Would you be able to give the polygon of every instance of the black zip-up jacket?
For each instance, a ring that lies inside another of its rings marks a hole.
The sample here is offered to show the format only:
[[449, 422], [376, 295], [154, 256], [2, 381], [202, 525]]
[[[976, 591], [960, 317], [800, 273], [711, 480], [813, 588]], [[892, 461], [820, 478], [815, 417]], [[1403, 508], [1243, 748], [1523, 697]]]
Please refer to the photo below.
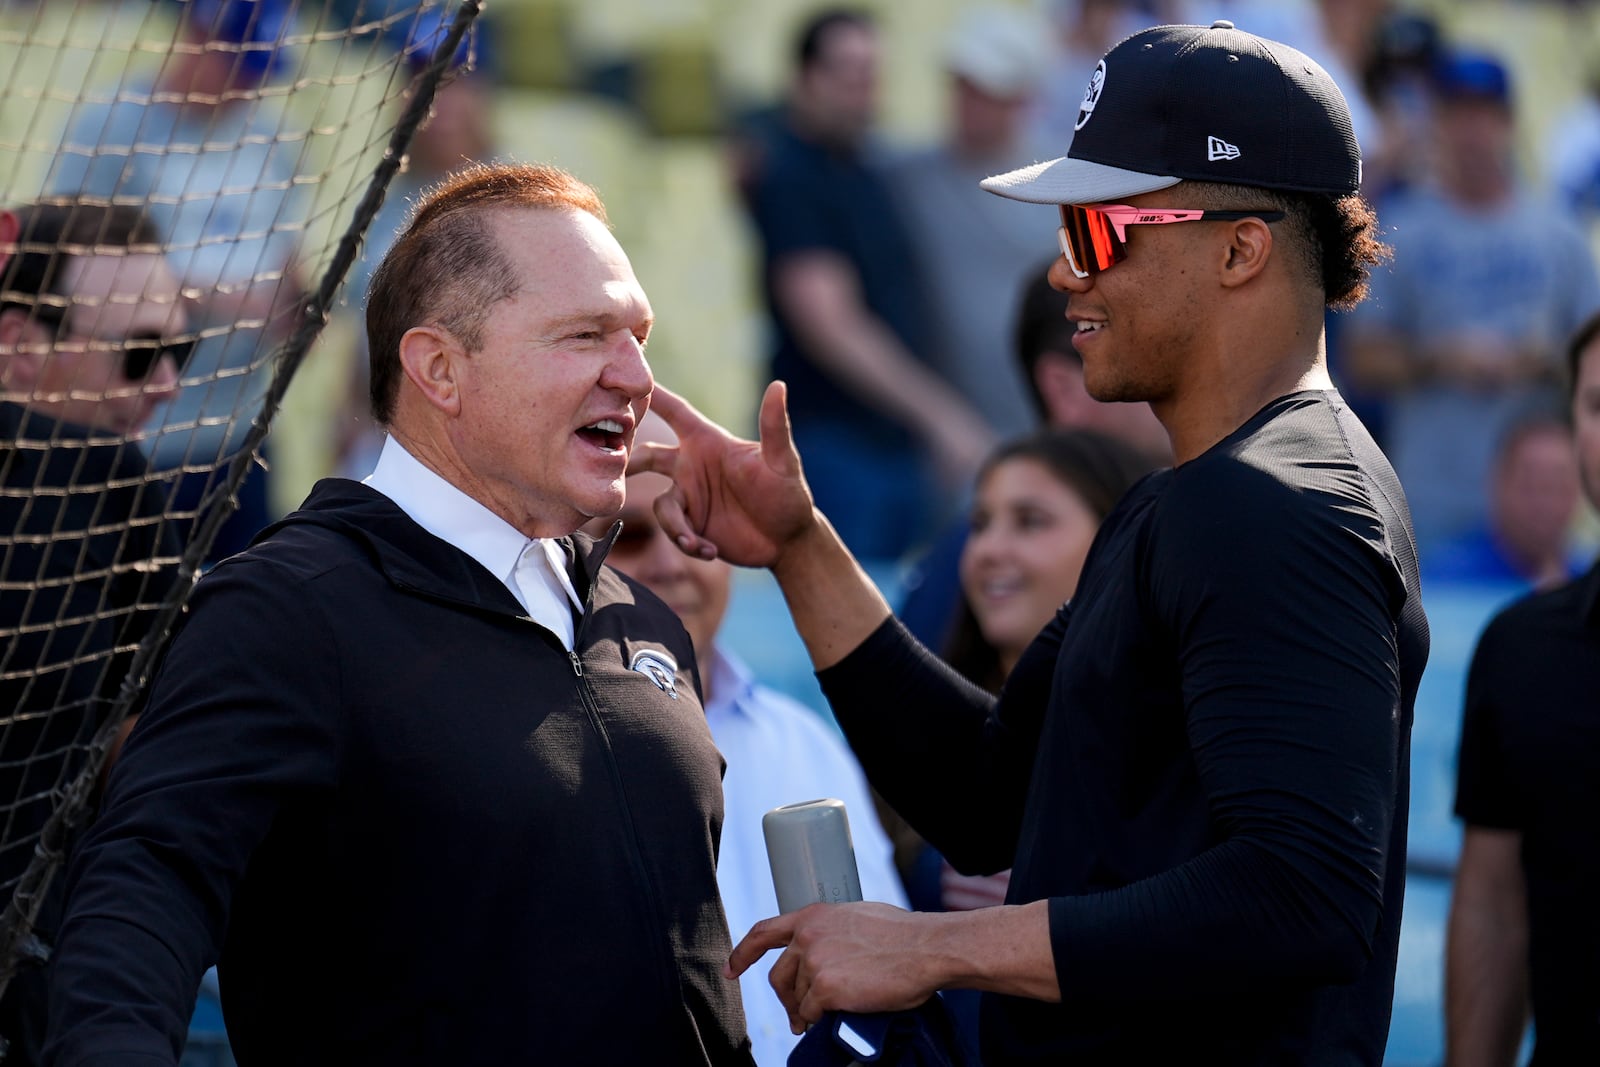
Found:
[[586, 604], [572, 653], [525, 615], [506, 587], [467, 555], [422, 530], [386, 497], [356, 482], [324, 480], [300, 510], [204, 578], [154, 683], [148, 707], [113, 774], [104, 811], [70, 864], [68, 908], [52, 973], [51, 1063], [176, 1063], [203, 968], [219, 959], [225, 1015], [238, 1062], [253, 1064], [750, 1064], [736, 985], [719, 974], [731, 947], [714, 875], [721, 820], [720, 759], [704, 722], [691, 646], [677, 619], [646, 590], [601, 565], [607, 545], [574, 534], [572, 577]]

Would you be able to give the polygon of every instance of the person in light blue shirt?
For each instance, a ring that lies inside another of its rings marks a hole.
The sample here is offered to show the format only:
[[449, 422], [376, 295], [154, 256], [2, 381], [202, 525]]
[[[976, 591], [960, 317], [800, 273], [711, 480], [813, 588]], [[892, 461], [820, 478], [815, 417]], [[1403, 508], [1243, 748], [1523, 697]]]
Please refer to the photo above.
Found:
[[[196, 0], [180, 13], [172, 49], [154, 78], [95, 90], [75, 108], [47, 182], [51, 195], [140, 203], [157, 227], [171, 268], [197, 302], [193, 314], [199, 340], [179, 394], [155, 414], [147, 444], [155, 468], [190, 470], [174, 497], [180, 512], [198, 505], [215, 467], [239, 450], [270, 382], [272, 349], [296, 324], [291, 313], [303, 294], [294, 260], [309, 209], [310, 191], [295, 180], [308, 137], [285, 116], [284, 97], [261, 91], [275, 78], [288, 71], [292, 53], [280, 44], [292, 28], [292, 4], [279, 0]], [[268, 518], [264, 484], [257, 474], [241, 493], [241, 511], [219, 541], [219, 555], [238, 550]]]
[[1356, 384], [1388, 401], [1386, 450], [1407, 491], [1425, 562], [1430, 549], [1469, 534], [1486, 523], [1492, 455], [1499, 440], [1520, 418], [1557, 398], [1561, 344], [1600, 304], [1600, 282], [1585, 235], [1555, 200], [1517, 180], [1512, 149], [1515, 133], [1510, 78], [1499, 61], [1487, 56], [1457, 55], [1442, 61], [1435, 79], [1440, 158], [1437, 188], [1419, 190], [1385, 206], [1385, 228], [1395, 250], [1392, 269], [1373, 272], [1371, 298], [1350, 315], [1347, 366]]
[[[775, 807], [827, 797], [844, 801], [848, 814], [864, 899], [907, 907], [906, 897], [894, 865], [892, 845], [879, 822], [864, 774], [838, 733], [811, 709], [757, 682], [746, 665], [716, 639], [731, 595], [731, 564], [687, 557], [663, 531], [652, 510], [653, 499], [672, 484], [664, 476], [649, 473], [629, 476], [621, 529], [605, 562], [645, 585], [678, 613], [695, 647], [708, 726], [727, 764], [723, 782], [724, 818], [717, 878], [731, 933], [736, 938], [779, 910], [765, 850], [761, 816]], [[767, 983], [766, 968], [751, 968], [739, 980], [755, 1062], [763, 1067], [784, 1064], [799, 1038], [790, 1033], [787, 1013]], [[664, 420], [648, 414], [637, 429], [637, 440], [675, 441]], [[603, 537], [614, 519], [607, 518], [585, 528]]]

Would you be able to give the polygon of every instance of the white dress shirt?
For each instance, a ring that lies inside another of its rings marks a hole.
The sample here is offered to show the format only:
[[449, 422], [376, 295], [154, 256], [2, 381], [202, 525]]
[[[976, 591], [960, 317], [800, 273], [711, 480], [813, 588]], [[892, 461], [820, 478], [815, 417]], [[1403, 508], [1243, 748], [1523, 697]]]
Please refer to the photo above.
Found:
[[[756, 684], [746, 666], [720, 647], [701, 669], [711, 694], [705, 709], [711, 733], [728, 766], [724, 778], [724, 817], [717, 877], [733, 941], [738, 942], [757, 921], [779, 914], [761, 824], [762, 816], [774, 807], [822, 798], [837, 798], [845, 803], [864, 899], [908, 907], [894, 862], [892, 845], [880, 825], [864, 775], [841, 736], [816, 713], [776, 691]], [[798, 1038], [789, 1032], [788, 1017], [766, 978], [779, 953], [771, 952], [741, 976], [741, 993], [755, 1060], [760, 1067], [783, 1067]]]
[[531, 619], [557, 636], [569, 652], [575, 644], [575, 613], [581, 614], [584, 607], [567, 572], [565, 554], [558, 540], [528, 537], [415, 458], [392, 435], [386, 439], [375, 469], [363, 482], [388, 497], [420, 527], [475, 559], [506, 586]]

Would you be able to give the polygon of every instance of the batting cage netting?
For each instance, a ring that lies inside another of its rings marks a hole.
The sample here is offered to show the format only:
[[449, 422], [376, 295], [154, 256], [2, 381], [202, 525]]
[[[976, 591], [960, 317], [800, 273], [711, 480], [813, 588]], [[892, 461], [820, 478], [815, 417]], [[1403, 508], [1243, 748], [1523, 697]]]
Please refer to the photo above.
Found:
[[0, 4], [0, 293], [0, 813], [0, 991], [24, 959], [44, 957], [54, 875], [171, 626], [250, 475], [291, 378], [301, 366], [440, 82], [470, 58], [478, 0], [53, 0]]

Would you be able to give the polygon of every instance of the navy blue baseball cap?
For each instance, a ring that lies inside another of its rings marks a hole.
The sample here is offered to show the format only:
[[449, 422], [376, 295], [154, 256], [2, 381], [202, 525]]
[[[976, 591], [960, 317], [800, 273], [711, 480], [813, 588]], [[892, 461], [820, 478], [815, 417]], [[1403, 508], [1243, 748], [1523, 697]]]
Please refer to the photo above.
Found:
[[1434, 66], [1433, 79], [1435, 90], [1443, 100], [1478, 99], [1509, 106], [1511, 99], [1511, 80], [1506, 67], [1497, 59], [1487, 54], [1467, 51], [1445, 53]]
[[289, 51], [283, 40], [293, 27], [294, 0], [194, 0], [187, 7], [188, 21], [210, 40], [238, 46], [238, 66], [241, 74], [257, 79], [282, 71], [289, 58]]
[[985, 179], [981, 187], [998, 195], [1029, 202], [1057, 204], [1109, 203], [1192, 180], [1334, 195], [1356, 193], [1361, 183], [1361, 157], [1344, 96], [1326, 70], [1292, 47], [1237, 30], [1231, 22], [1219, 21], [1207, 26], [1161, 26], [1140, 31], [1113, 47], [1094, 70], [1081, 106], [1066, 156]]
[[[386, 37], [413, 68], [420, 69], [431, 63], [444, 44], [455, 20], [455, 14], [436, 9], [420, 11], [414, 20], [395, 25]], [[487, 35], [477, 32], [487, 16], [480, 15], [463, 35], [449, 61], [448, 68], [459, 71], [492, 69], [493, 65], [486, 49]]]

